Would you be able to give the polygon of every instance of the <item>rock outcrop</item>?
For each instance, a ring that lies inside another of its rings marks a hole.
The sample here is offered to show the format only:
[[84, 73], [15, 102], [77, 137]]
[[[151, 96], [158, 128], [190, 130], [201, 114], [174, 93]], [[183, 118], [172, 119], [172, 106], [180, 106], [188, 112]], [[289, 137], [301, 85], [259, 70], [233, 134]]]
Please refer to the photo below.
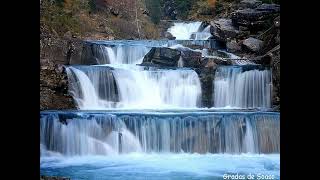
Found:
[[158, 48], [154, 47], [146, 54], [141, 65], [151, 65], [156, 66], [173, 67], [177, 67], [179, 59], [180, 59], [181, 53], [179, 50], [167, 48], [165, 47], [160, 47]]
[[262, 4], [254, 8], [249, 8], [238, 10], [232, 13], [231, 16], [232, 21], [235, 26], [242, 26], [246, 27], [252, 32], [256, 32], [265, 28], [270, 27], [274, 18], [279, 14], [280, 9], [279, 5], [273, 4]]
[[68, 81], [67, 76], [64, 69], [61, 65], [56, 65], [49, 60], [47, 59], [43, 59], [41, 60], [40, 69], [40, 110], [59, 109], [76, 109], [76, 107], [71, 96], [69, 95], [68, 90]]
[[248, 50], [252, 52], [259, 52], [261, 49], [263, 45], [263, 41], [260, 40], [255, 38], [249, 37], [251, 38], [248, 38], [244, 40], [242, 46], [243, 44], [244, 49]]
[[223, 42], [227, 42], [227, 40], [236, 38], [240, 38], [247, 35], [248, 33], [243, 31], [239, 31], [234, 25], [233, 27], [232, 21], [231, 19], [227, 19], [223, 18], [221, 19], [216, 20], [212, 22], [211, 23], [212, 27], [211, 29], [211, 33], [214, 37], [216, 39]]
[[68, 80], [63, 65], [67, 65], [74, 61], [79, 61], [81, 54], [82, 46], [82, 42], [73, 37], [69, 34], [66, 34], [64, 38], [58, 38], [57, 36], [47, 33], [47, 31], [43, 29], [40, 35], [40, 110], [55, 109], [76, 109], [76, 107], [71, 96], [69, 95], [68, 90]]

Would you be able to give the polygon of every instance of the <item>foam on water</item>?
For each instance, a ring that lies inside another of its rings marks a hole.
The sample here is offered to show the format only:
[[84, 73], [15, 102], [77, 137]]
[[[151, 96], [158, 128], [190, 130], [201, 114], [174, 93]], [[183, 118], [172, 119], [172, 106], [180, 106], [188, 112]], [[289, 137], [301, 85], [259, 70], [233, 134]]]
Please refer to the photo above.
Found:
[[167, 30], [170, 33], [178, 40], [188, 40], [192, 39], [197, 40], [206, 40], [211, 37], [210, 28], [210, 26], [205, 27], [202, 31], [201, 28], [202, 22], [195, 22], [187, 23], [181, 22], [183, 23], [177, 22], [177, 23], [173, 23], [175, 24]]

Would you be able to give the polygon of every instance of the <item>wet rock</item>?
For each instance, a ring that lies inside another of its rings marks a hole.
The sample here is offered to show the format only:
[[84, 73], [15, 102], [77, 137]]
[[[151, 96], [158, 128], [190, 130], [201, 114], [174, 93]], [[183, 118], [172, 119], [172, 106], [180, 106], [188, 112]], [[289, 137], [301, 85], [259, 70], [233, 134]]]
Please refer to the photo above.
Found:
[[200, 67], [201, 66], [203, 68], [214, 68], [214, 70], [217, 66], [217, 64], [216, 64], [214, 59], [210, 58], [203, 58], [201, 61]]
[[242, 51], [241, 50], [241, 43], [240, 43], [235, 40], [231, 40], [226, 43], [227, 51], [233, 53]]
[[179, 50], [167, 48], [165, 47], [153, 47], [145, 56], [141, 65], [150, 65], [150, 64], [154, 65], [158, 65], [166, 67], [177, 67], [179, 59], [181, 55], [181, 53]]
[[252, 52], [259, 52], [263, 45], [263, 41], [261, 41], [261, 40], [250, 37], [251, 38], [248, 38], [244, 40], [242, 46], [245, 47], [243, 48]]
[[211, 63], [211, 60], [214, 64], [219, 65], [232, 65], [232, 61], [228, 58], [214, 57], [206, 57], [201, 60], [206, 63], [207, 62]]
[[182, 52], [181, 50], [181, 55], [184, 63], [184, 67], [188, 67], [197, 68], [201, 66], [201, 63], [202, 53], [200, 52], [189, 50], [183, 50]]

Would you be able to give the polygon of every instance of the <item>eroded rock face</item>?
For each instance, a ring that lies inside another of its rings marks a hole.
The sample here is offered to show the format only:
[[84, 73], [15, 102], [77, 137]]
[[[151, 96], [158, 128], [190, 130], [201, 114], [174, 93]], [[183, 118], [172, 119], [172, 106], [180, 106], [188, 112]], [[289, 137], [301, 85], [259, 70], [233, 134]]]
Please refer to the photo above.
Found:
[[53, 65], [55, 64], [46, 59], [42, 59], [41, 61], [40, 72], [40, 110], [61, 109], [76, 109], [76, 107], [71, 96], [69, 95], [68, 90], [68, 79], [65, 71], [64, 68], [58, 65]]

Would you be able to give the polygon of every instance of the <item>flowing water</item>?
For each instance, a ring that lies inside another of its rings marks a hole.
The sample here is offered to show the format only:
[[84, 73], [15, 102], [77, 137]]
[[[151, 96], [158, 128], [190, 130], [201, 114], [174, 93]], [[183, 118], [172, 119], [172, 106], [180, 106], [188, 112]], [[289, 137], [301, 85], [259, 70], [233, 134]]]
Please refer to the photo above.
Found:
[[180, 22], [176, 22], [178, 23], [174, 23], [174, 25], [168, 29], [168, 32], [172, 34], [178, 40], [187, 40], [191, 39], [198, 40], [206, 40], [210, 38], [212, 36], [210, 32], [210, 25], [207, 26], [203, 29], [201, 28], [202, 22], [192, 22], [188, 23]]
[[273, 179], [280, 179], [280, 114], [276, 112], [261, 111], [271, 107], [271, 94], [272, 90], [271, 73], [269, 69], [241, 61], [237, 62], [238, 66], [221, 66], [216, 69], [212, 90], [213, 107], [202, 107], [202, 83], [198, 74], [194, 69], [184, 68], [184, 59], [180, 57], [177, 68], [160, 68], [139, 66], [144, 57], [152, 47], [168, 47], [182, 51], [189, 50], [201, 52], [203, 57], [222, 56], [229, 58], [240, 58], [220, 50], [212, 50], [213, 45], [211, 39], [210, 26], [204, 26], [200, 21], [190, 23], [175, 23], [168, 31], [178, 40], [149, 40], [133, 41], [127, 40], [105, 41], [86, 41], [82, 54], [80, 65], [71, 65], [66, 68], [69, 85], [69, 90], [79, 110], [71, 111], [41, 111], [40, 116], [40, 173], [46, 175], [70, 177], [74, 180], [97, 179], [223, 179], [224, 175], [245, 176], [252, 174], [258, 177], [267, 176]]
[[271, 74], [270, 70], [266, 69], [261, 70], [259, 69], [246, 70], [246, 72], [242, 66], [227, 66], [223, 67], [219, 67], [216, 72], [214, 83], [214, 97], [213, 101], [215, 107], [222, 107], [245, 108], [271, 108], [271, 95], [272, 89]]

